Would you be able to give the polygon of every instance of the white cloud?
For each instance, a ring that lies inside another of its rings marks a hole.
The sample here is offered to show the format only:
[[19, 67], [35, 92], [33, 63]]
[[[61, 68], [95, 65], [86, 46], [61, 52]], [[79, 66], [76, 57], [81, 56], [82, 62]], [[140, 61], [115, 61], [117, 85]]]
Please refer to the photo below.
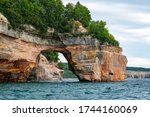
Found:
[[66, 64], [67, 61], [63, 54], [59, 53], [59, 58], [61, 62], [65, 62]]
[[[149, 27], [143, 28], [144, 27], [140, 28], [140, 27], [138, 28], [134, 27], [135, 23], [136, 22], [140, 24], [143, 23], [148, 23], [150, 26], [150, 14], [143, 11], [140, 11], [140, 9], [143, 9], [143, 6], [137, 5], [124, 4], [118, 3], [114, 3], [108, 4], [108, 2], [104, 2], [94, 3], [95, 2], [91, 3], [85, 3], [85, 5], [92, 11], [97, 12], [96, 15], [100, 14], [99, 15], [99, 20], [101, 16], [101, 13], [106, 13], [106, 14], [103, 19], [107, 21], [108, 27], [109, 28], [111, 33], [122, 43], [122, 42], [126, 43], [140, 41], [145, 41], [150, 42], [149, 37], [150, 32], [150, 28]], [[121, 23], [124, 21], [128, 22], [128, 24]], [[130, 28], [131, 26], [132, 24], [132, 28]]]
[[145, 23], [150, 23], [150, 13], [140, 12], [135, 12], [131, 14], [130, 15], [131, 20], [133, 17], [133, 20], [138, 22]]
[[[150, 14], [146, 12], [143, 9], [142, 11], [143, 7], [144, 6], [136, 5], [125, 4], [117, 3], [111, 3], [105, 2], [93, 3], [95, 2], [91, 3], [92, 2], [88, 3], [89, 2], [83, 4], [88, 7], [92, 12], [99, 13], [100, 17], [101, 15], [101, 13], [105, 13], [106, 17], [105, 15], [106, 18], [110, 18], [112, 17], [111, 15], [113, 15], [113, 19], [114, 21], [115, 19], [122, 20], [120, 19], [124, 20], [137, 22], [142, 23], [150, 23]], [[108, 14], [111, 16], [107, 16]], [[98, 18], [97, 15], [96, 17]], [[98, 20], [97, 18], [96, 20]]]
[[[147, 28], [148, 27], [144, 28], [127, 28], [126, 26], [126, 28], [122, 26], [110, 26], [112, 31], [111, 32], [115, 35], [116, 39], [117, 39], [121, 42], [126, 43], [132, 43], [134, 44], [136, 42], [147, 43], [145, 44], [150, 45], [150, 29], [149, 27]], [[116, 27], [116, 31], [115, 29]]]
[[132, 58], [128, 58], [128, 66], [141, 67], [150, 67], [150, 58], [146, 58], [134, 57], [130, 57]]

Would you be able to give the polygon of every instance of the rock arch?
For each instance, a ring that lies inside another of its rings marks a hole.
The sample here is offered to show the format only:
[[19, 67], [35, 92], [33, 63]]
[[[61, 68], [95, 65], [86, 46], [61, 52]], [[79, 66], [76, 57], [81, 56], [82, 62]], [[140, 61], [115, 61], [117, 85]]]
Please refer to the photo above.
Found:
[[95, 39], [94, 39], [90, 36], [81, 36], [75, 37], [69, 34], [59, 34], [58, 37], [54, 37], [50, 35], [47, 35], [44, 39], [39, 36], [38, 34], [34, 34], [29, 32], [18, 32], [14, 30], [8, 28], [8, 24], [4, 22], [0, 21], [0, 82], [6, 81], [17, 82], [23, 81], [23, 82], [27, 81], [27, 77], [29, 76], [29, 72], [31, 71], [35, 64], [36, 59], [40, 52], [44, 50], [52, 50], [60, 52], [64, 55], [68, 62], [70, 67], [70, 70], [72, 70], [74, 74], [78, 77], [80, 81], [109, 81], [124, 80], [125, 76], [126, 67], [127, 61], [126, 57], [121, 54], [122, 50], [123, 49], [107, 45], [102, 45]]

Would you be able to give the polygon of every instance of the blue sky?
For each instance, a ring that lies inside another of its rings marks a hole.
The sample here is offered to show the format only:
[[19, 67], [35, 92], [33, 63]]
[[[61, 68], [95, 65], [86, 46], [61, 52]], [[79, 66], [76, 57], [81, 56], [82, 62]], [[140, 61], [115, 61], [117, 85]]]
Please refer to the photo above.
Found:
[[120, 45], [123, 49], [123, 54], [127, 56], [128, 60], [128, 65], [126, 66], [145, 67], [150, 67], [150, 51], [149, 53], [150, 47], [150, 0], [62, 0], [64, 4], [67, 4], [68, 2], [75, 3], [78, 1], [87, 7], [88, 7], [91, 12], [92, 18], [94, 20], [103, 20], [107, 22], [107, 26], [110, 31], [120, 43]]

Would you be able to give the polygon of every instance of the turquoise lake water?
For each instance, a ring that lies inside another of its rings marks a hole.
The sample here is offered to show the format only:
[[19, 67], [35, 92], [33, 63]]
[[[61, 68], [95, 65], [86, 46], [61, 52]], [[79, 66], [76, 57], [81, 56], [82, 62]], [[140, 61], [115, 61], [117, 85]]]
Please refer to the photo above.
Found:
[[141, 99], [150, 99], [150, 78], [147, 78], [143, 79], [126, 79], [125, 81], [121, 82], [99, 82], [95, 83], [89, 82], [80, 82], [76, 79], [64, 79], [63, 81], [55, 82], [38, 82], [18, 83], [0, 83], [0, 99], [3, 100], [53, 100], [115, 100], [120, 99], [120, 100], [124, 99], [127, 100], [132, 99], [130, 100]]

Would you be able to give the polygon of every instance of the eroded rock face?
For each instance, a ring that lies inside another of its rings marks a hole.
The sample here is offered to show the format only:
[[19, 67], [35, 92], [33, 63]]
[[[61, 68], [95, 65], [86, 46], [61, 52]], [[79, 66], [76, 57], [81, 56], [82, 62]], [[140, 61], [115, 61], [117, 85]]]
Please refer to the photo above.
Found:
[[0, 81], [15, 81], [13, 82], [20, 81], [26, 81], [28, 77], [30, 70], [34, 67], [35, 63], [35, 61], [40, 52], [43, 48], [40, 46], [35, 44], [29, 43], [27, 43], [18, 39], [13, 38], [5, 35], [0, 34]]
[[74, 21], [73, 30], [71, 31], [75, 34], [80, 34], [87, 33], [88, 32], [86, 28], [84, 28], [82, 24], [78, 21]]
[[0, 22], [4, 22], [8, 24], [9, 24], [9, 23], [6, 17], [2, 15], [4, 14], [0, 13]]
[[[1, 82], [6, 81], [15, 81], [13, 82], [22, 81], [27, 81], [28, 78], [31, 71], [34, 67], [36, 64], [36, 60], [38, 55], [44, 50], [54, 50], [63, 53], [66, 58], [69, 62], [70, 68], [78, 77], [80, 81], [113, 81], [124, 80], [125, 76], [126, 67], [127, 61], [126, 57], [121, 54], [122, 50], [121, 48], [112, 47], [107, 45], [100, 45], [100, 43], [95, 39], [94, 39], [90, 36], [75, 37], [67, 35], [59, 34], [59, 38], [55, 39], [52, 37], [48, 36], [44, 39], [43, 39], [37, 35], [31, 34], [28, 32], [18, 32], [11, 29], [8, 29], [8, 24], [2, 21], [0, 21], [0, 80]], [[41, 70], [38, 71], [41, 72]]]
[[63, 70], [58, 69], [57, 65], [55, 64], [57, 63], [49, 63], [49, 62], [41, 53], [37, 58], [35, 67], [33, 68], [31, 72], [28, 81], [29, 79], [32, 80], [61, 80], [63, 77]]
[[[95, 39], [93, 39], [89, 36], [85, 37], [75, 38], [68, 38], [66, 42], [63, 43], [66, 43], [68, 46], [66, 48], [69, 52], [65, 54], [64, 54], [69, 62], [71, 70], [77, 75], [80, 81], [117, 81], [124, 80], [125, 76], [127, 60], [126, 57], [121, 54], [122, 50], [121, 48], [118, 48], [106, 45], [100, 45], [100, 43]], [[74, 45], [71, 44], [71, 42], [74, 42]]]

